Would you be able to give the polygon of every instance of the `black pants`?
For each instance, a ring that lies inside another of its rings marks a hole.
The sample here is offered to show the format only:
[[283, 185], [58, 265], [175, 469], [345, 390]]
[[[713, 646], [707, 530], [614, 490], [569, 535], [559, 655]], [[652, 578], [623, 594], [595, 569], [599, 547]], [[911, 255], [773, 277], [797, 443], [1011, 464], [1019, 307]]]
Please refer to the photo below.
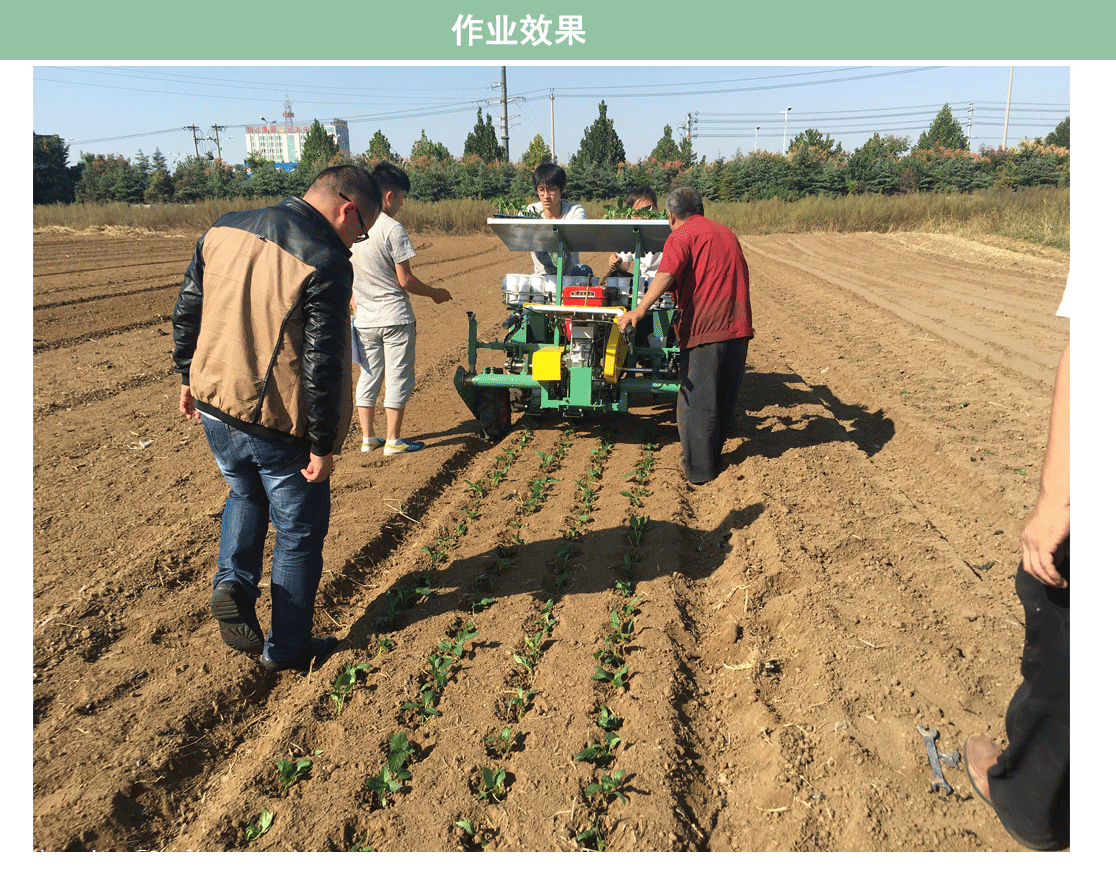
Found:
[[687, 479], [696, 484], [706, 483], [716, 477], [717, 465], [731, 422], [745, 367], [749, 338], [740, 338], [727, 341], [699, 345], [681, 350], [680, 359], [680, 385], [676, 409], [676, 416], [683, 453], [684, 469]]
[[[1045, 586], [1019, 566], [1015, 586], [1025, 611], [1025, 640], [1021, 666], [1023, 680], [1008, 706], [1005, 723], [1009, 744], [988, 773], [991, 802], [1004, 826], [1020, 840], [1038, 850], [1059, 850], [1069, 847], [1070, 691], [1070, 621], [1069, 590]], [[1070, 576], [1068, 551], [1059, 571], [1068, 582]]]

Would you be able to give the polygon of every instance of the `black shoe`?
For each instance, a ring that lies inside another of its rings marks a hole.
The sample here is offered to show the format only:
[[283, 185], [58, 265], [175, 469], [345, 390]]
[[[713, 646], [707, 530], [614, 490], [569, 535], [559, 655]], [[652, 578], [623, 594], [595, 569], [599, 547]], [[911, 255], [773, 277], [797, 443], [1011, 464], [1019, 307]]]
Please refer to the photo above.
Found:
[[234, 581], [226, 581], [217, 585], [212, 592], [210, 603], [211, 614], [218, 621], [222, 641], [232, 649], [251, 654], [262, 653], [264, 643], [263, 634], [253, 606], [246, 593]]
[[275, 672], [290, 669], [301, 671], [308, 671], [313, 662], [320, 666], [330, 655], [338, 644], [338, 639], [331, 635], [311, 637], [308, 651], [293, 660], [275, 661], [269, 658], [265, 653], [260, 656], [260, 664], [266, 671]]

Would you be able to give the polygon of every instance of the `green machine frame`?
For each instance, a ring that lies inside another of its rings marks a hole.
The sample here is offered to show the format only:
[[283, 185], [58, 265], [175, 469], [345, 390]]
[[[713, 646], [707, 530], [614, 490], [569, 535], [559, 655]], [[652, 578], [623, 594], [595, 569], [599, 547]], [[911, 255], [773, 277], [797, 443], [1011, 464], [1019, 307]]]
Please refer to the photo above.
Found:
[[[627, 411], [630, 395], [673, 396], [678, 392], [678, 349], [670, 342], [673, 308], [653, 308], [641, 323], [634, 345], [628, 345], [625, 365], [609, 379], [605, 377], [604, 356], [613, 322], [628, 306], [606, 305], [602, 307], [561, 304], [560, 280], [570, 251], [634, 251], [630, 306], [639, 304], [640, 260], [645, 253], [661, 251], [670, 230], [667, 220], [607, 220], [563, 221], [496, 216], [487, 222], [510, 251], [550, 253], [557, 267], [555, 304], [508, 304], [507, 334], [501, 342], [479, 342], [475, 313], [468, 312], [468, 369], [458, 366], [454, 387], [472, 409], [477, 388], [506, 388], [529, 392], [528, 412], [559, 410], [570, 417], [590, 411]], [[537, 378], [535, 355], [541, 351], [547, 355], [561, 354], [560, 377]], [[504, 366], [476, 369], [478, 350], [499, 351], [504, 355]]]

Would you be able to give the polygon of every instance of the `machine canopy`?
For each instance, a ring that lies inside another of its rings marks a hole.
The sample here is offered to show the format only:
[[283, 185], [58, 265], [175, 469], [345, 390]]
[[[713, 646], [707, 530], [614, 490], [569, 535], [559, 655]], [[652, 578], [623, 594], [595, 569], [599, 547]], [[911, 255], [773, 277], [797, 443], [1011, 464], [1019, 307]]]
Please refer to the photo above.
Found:
[[661, 252], [671, 229], [667, 220], [591, 220], [573, 221], [504, 217], [492, 217], [487, 223], [510, 251], [542, 251], [560, 254], [563, 240], [568, 250], [582, 252], [635, 251], [638, 239], [642, 253]]

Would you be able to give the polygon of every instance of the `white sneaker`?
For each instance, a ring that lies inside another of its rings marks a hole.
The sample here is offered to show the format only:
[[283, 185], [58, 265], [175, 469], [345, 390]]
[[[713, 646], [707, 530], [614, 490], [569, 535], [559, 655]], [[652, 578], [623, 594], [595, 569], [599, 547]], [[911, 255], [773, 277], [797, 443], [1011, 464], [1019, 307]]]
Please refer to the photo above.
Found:
[[375, 450], [382, 446], [385, 442], [383, 438], [376, 436], [362, 439], [361, 452], [370, 452]]
[[387, 456], [405, 453], [415, 452], [421, 450], [424, 446], [423, 442], [401, 439], [401, 444], [396, 445], [389, 442], [384, 442], [383, 453]]

